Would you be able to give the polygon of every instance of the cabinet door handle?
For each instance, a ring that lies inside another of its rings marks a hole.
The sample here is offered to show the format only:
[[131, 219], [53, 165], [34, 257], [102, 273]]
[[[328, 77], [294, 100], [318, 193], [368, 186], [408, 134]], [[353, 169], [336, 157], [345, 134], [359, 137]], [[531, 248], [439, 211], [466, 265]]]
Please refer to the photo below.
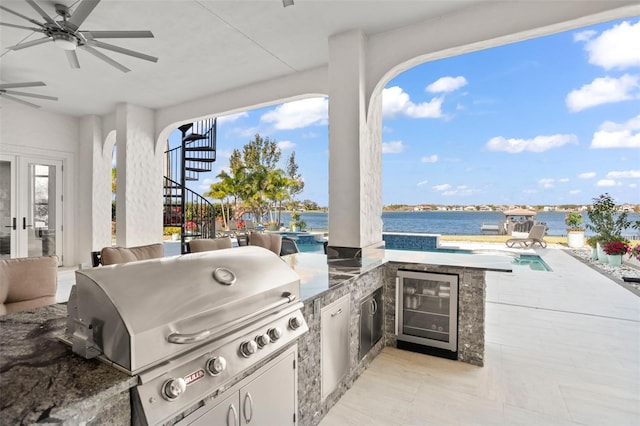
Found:
[[[244, 399], [243, 408], [243, 412], [246, 423], [250, 423], [252, 419], [253, 415], [253, 411], [252, 406], [253, 403], [252, 398], [249, 392], [247, 392]], [[249, 414], [247, 414], [247, 408], [249, 408]]]
[[232, 415], [233, 425], [234, 426], [238, 426], [238, 415], [235, 407], [233, 403], [229, 405], [229, 408], [227, 413], [227, 417], [226, 422], [227, 426], [231, 426], [230, 420], [229, 418], [230, 414]]
[[331, 317], [334, 317], [341, 314], [342, 313], [342, 309], [340, 308], [341, 309], [337, 309], [339, 310], [331, 314]]
[[372, 310], [371, 314], [373, 315], [376, 314], [376, 313], [378, 309], [378, 304], [376, 300], [374, 299], [371, 300], [372, 304]]

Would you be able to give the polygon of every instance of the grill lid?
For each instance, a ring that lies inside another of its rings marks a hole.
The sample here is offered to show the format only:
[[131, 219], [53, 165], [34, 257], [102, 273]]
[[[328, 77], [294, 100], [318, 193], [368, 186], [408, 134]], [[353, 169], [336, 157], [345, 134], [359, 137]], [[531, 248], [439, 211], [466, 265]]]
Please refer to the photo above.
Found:
[[76, 284], [69, 302], [69, 317], [68, 338], [72, 343], [74, 352], [88, 358], [102, 354], [111, 361], [134, 374], [201, 345], [215, 340], [275, 312], [285, 309], [295, 300], [299, 299], [299, 277], [290, 267], [271, 251], [256, 246], [248, 246], [102, 267], [76, 271]]

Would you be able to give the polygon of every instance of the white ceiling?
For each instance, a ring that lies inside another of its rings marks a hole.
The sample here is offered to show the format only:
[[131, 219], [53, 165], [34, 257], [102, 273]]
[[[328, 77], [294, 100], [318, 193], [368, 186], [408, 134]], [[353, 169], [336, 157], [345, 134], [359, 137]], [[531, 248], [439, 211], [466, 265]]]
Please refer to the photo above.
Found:
[[[284, 8], [281, 0], [240, 0], [224, 1], [202, 0], [161, 1], [151, 0], [102, 0], [81, 26], [80, 30], [152, 30], [155, 39], [104, 39], [110, 43], [158, 57], [158, 62], [154, 63], [103, 50], [109, 56], [133, 70], [125, 74], [84, 51], [78, 51], [81, 69], [70, 69], [63, 50], [49, 43], [14, 51], [6, 50], [7, 46], [40, 38], [42, 34], [0, 25], [1, 55], [1, 79], [3, 83], [43, 81], [48, 87], [20, 90], [60, 97], [58, 102], [28, 99], [48, 110], [71, 115], [104, 114], [112, 111], [117, 103], [127, 102], [150, 108], [161, 108], [229, 89], [307, 69], [311, 69], [327, 63], [329, 36], [353, 29], [361, 29], [368, 34], [379, 33], [444, 14], [484, 0], [456, 1], [369, 1], [295, 0], [295, 5]], [[42, 18], [24, 0], [2, 0], [2, 5], [41, 22]], [[69, 0], [38, 0], [38, 4], [51, 16], [55, 16], [54, 4], [60, 3], [73, 7], [80, 2]], [[19, 25], [34, 26], [19, 17], [0, 10], [0, 21]]]
[[[40, 38], [40, 34], [26, 30], [0, 26], [0, 79], [5, 83], [44, 81], [48, 87], [27, 89], [33, 93], [60, 97], [58, 101], [36, 100], [44, 109], [70, 115], [106, 114], [113, 111], [117, 103], [126, 102], [153, 109], [158, 109], [250, 84], [325, 65], [328, 60], [328, 40], [331, 35], [358, 28], [370, 36], [458, 11], [496, 0], [296, 0], [294, 6], [284, 8], [281, 0], [125, 0], [102, 0], [81, 26], [80, 30], [152, 30], [155, 39], [108, 39], [109, 43], [158, 57], [158, 62], [154, 63], [103, 50], [109, 56], [133, 70], [125, 74], [84, 51], [78, 51], [81, 69], [71, 69], [63, 51], [52, 43], [48, 43], [15, 51], [6, 50], [7, 46]], [[2, 0], [2, 5], [42, 22], [42, 18], [24, 0]], [[54, 4], [61, 3], [74, 8], [80, 1], [66, 0], [38, 0], [38, 4], [51, 16], [55, 16]], [[0, 21], [20, 25], [33, 26], [28, 22], [0, 9]], [[540, 1], [541, 5], [553, 4]]]

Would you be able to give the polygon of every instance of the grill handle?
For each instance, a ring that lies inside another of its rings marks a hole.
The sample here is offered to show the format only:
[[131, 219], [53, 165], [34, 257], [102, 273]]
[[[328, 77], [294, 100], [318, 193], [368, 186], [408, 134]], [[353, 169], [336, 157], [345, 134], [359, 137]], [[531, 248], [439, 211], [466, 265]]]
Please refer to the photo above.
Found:
[[[167, 336], [167, 341], [176, 344], [188, 344], [200, 342], [207, 339], [209, 336], [217, 334], [219, 331], [226, 330], [230, 327], [232, 327], [245, 321], [245, 319], [240, 318], [215, 327], [192, 333], [182, 333], [177, 331]], [[257, 316], [281, 306], [292, 302], [296, 300], [296, 296], [288, 292], [282, 294], [282, 299], [264, 307], [256, 312], [253, 316]]]

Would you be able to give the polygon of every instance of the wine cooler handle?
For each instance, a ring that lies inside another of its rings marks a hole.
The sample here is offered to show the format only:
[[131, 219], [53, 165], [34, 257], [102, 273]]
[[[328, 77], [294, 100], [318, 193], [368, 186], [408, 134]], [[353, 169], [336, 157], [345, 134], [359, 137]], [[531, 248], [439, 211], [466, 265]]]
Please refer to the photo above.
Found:
[[397, 337], [400, 333], [399, 332], [399, 322], [398, 318], [400, 314], [400, 281], [399, 277], [396, 277], [396, 289], [395, 287], [396, 294], [395, 319], [395, 333]]
[[373, 300], [372, 298], [371, 303], [372, 301], [371, 314], [374, 315], [377, 313], [378, 309], [378, 305], [376, 300], [374, 299]]

